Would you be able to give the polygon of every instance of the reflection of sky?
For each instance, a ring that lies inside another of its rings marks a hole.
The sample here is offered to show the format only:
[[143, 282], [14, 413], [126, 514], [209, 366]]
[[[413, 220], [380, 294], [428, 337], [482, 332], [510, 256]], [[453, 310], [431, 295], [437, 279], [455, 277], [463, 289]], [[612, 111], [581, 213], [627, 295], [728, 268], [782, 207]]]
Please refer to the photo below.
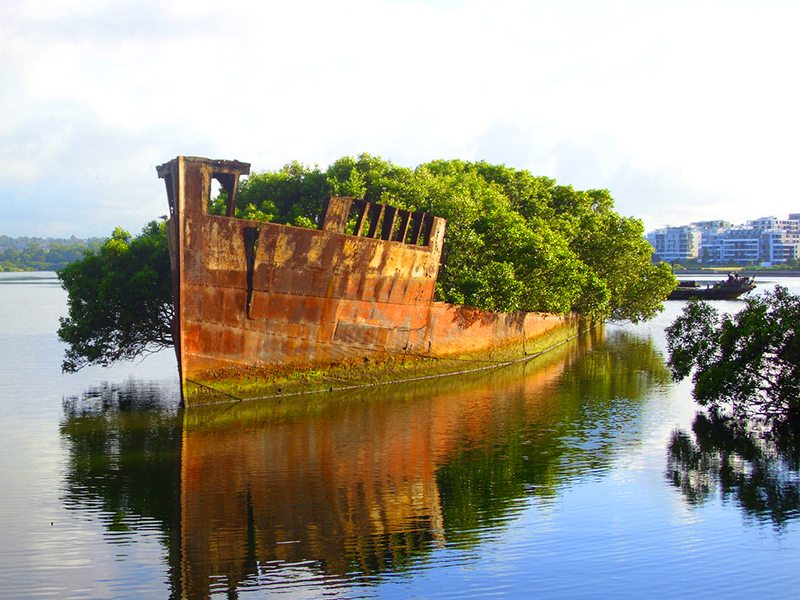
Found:
[[159, 530], [145, 522], [137, 523], [128, 545], [111, 544], [105, 523], [112, 517], [96, 511], [70, 511], [63, 506], [60, 496], [66, 465], [67, 451], [59, 434], [63, 398], [79, 394], [102, 380], [122, 381], [132, 376], [175, 378], [174, 353], [162, 352], [141, 363], [128, 363], [109, 369], [89, 368], [73, 375], [62, 374], [60, 367], [64, 346], [57, 338], [58, 319], [66, 310], [66, 295], [52, 276], [39, 273], [1, 273], [0, 279], [0, 451], [0, 590], [9, 597], [22, 597], [46, 590], [60, 597], [67, 591], [93, 597], [131, 596], [134, 588], [145, 583], [162, 591], [156, 596], [167, 597], [168, 589]]
[[[169, 597], [169, 587], [164, 560], [164, 546], [159, 542], [160, 534], [157, 530], [141, 532], [141, 525], [131, 537], [131, 542], [123, 546], [110, 543], [103, 522], [104, 515], [87, 513], [71, 513], [57, 507], [58, 499], [40, 494], [35, 504], [14, 517], [21, 531], [6, 528], [5, 521], [0, 539], [3, 549], [0, 553], [0, 580], [7, 597], [23, 598], [46, 590], [56, 597], [72, 596], [97, 597], [137, 597], [145, 585], [151, 597]], [[51, 493], [57, 494], [57, 487]]]
[[[450, 596], [455, 588], [465, 596], [490, 595], [542, 597], [684, 597], [688, 594], [709, 597], [740, 597], [743, 590], [770, 589], [794, 590], [796, 561], [774, 561], [772, 539], [756, 528], [731, 528], [729, 522], [736, 509], [706, 511], [693, 520], [677, 523], [662, 509], [671, 491], [665, 486], [656, 494], [637, 492], [636, 480], [621, 486], [610, 477], [590, 484], [576, 485], [563, 492], [554, 508], [542, 512], [535, 502], [493, 540], [482, 543], [479, 552], [449, 549], [436, 558], [436, 572], [417, 571], [409, 578], [390, 578], [380, 587], [383, 595], [401, 597]], [[706, 580], [698, 575], [696, 565], [705, 565], [712, 572]]]
[[[131, 376], [146, 379], [177, 378], [174, 352], [166, 350], [142, 360], [122, 363], [111, 368], [88, 367], [75, 374], [62, 374], [61, 363], [65, 346], [55, 335], [59, 325], [59, 318], [66, 315], [66, 293], [52, 273], [0, 273], [0, 378], [3, 382], [2, 395], [58, 393], [58, 397], [79, 394], [92, 385], [105, 380], [121, 381]], [[35, 413], [43, 408], [36, 406]]]
[[[620, 483], [626, 484], [653, 499], [654, 505], [670, 507], [670, 521], [665, 527], [681, 527], [687, 537], [691, 537], [692, 525], [703, 520], [703, 513], [688, 505], [678, 490], [664, 485], [664, 472], [666, 457], [666, 448], [673, 431], [677, 429], [689, 430], [699, 407], [691, 401], [692, 383], [689, 378], [662, 388], [653, 388], [641, 406], [640, 423], [640, 443], [623, 449], [615, 458], [611, 477]], [[664, 329], [680, 315], [685, 302], [665, 302], [665, 310], [651, 321], [633, 326], [629, 324], [620, 326], [626, 331], [650, 339], [658, 352], [667, 360], [668, 354]], [[737, 310], [743, 306], [742, 301], [713, 303], [719, 310], [730, 311]], [[711, 281], [716, 278], [705, 277]], [[611, 325], [608, 330], [618, 326]]]

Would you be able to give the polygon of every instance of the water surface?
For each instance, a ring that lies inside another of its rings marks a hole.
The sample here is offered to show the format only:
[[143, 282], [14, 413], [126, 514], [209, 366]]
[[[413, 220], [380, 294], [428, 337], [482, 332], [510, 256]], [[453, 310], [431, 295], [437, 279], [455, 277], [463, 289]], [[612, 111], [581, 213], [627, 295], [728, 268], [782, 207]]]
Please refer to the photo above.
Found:
[[[796, 450], [754, 452], [697, 422], [689, 384], [671, 382], [665, 366], [663, 329], [678, 313], [682, 303], [669, 303], [663, 316], [642, 325], [610, 325], [524, 365], [465, 377], [337, 394], [180, 410], [174, 356], [167, 352], [109, 369], [90, 368], [70, 376], [59, 372], [63, 347], [54, 335], [67, 300], [52, 274], [0, 274], [0, 482], [0, 594], [9, 597], [220, 597], [282, 595], [293, 597], [472, 597], [536, 595], [542, 597], [796, 596], [796, 574], [800, 568], [800, 500]], [[740, 302], [718, 303], [734, 311]]]

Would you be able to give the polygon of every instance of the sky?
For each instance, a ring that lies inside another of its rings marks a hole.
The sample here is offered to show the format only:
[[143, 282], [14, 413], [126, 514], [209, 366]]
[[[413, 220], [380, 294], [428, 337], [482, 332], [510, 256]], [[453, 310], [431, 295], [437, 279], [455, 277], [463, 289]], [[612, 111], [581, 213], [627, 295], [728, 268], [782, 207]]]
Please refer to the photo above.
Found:
[[609, 189], [619, 213], [643, 219], [646, 229], [719, 218], [739, 223], [752, 218], [800, 213], [800, 192], [794, 185], [800, 165], [800, 39], [800, 3], [796, 0], [483, 0], [375, 0], [222, 2], [205, 0], [0, 0], [0, 234], [15, 236], [108, 236], [117, 224], [134, 232], [167, 211], [166, 194], [154, 168], [180, 154], [247, 161], [256, 172], [276, 169], [293, 160], [323, 168], [339, 157], [367, 152], [408, 168], [435, 159], [485, 160], [531, 171], [579, 189]]

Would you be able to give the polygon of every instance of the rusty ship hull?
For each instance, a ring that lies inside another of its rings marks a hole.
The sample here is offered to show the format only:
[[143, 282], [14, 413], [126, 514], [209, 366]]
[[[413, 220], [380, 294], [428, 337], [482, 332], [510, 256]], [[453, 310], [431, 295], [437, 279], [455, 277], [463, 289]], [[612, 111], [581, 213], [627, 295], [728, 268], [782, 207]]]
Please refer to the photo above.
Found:
[[[576, 328], [575, 317], [536, 313], [495, 313], [433, 301], [445, 232], [445, 219], [421, 212], [410, 212], [350, 198], [330, 198], [319, 230], [234, 218], [238, 180], [249, 172], [249, 163], [180, 156], [156, 168], [166, 185], [170, 212], [167, 224], [175, 306], [174, 337], [184, 403], [208, 402], [208, 395], [192, 394], [193, 387], [214, 388], [214, 382], [253, 366], [275, 367], [284, 373], [357, 361], [401, 357], [436, 359], [490, 354], [528, 343], [556, 330]], [[213, 179], [227, 192], [227, 216], [211, 215], [208, 210]], [[239, 397], [228, 392], [227, 399]]]

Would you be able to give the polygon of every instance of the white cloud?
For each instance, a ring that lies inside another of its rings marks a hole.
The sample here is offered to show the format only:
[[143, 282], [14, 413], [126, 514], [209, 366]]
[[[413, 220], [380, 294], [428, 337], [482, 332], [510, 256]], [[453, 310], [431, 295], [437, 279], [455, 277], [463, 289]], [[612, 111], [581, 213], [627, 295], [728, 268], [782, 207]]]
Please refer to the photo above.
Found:
[[[152, 166], [181, 153], [247, 160], [257, 169], [275, 168], [293, 159], [324, 164], [340, 156], [366, 151], [409, 166], [434, 158], [455, 157], [503, 162], [580, 187], [610, 188], [621, 212], [644, 218], [649, 227], [690, 218], [726, 217], [735, 220], [800, 210], [792, 176], [798, 162], [800, 84], [793, 74], [800, 44], [792, 29], [800, 16], [800, 6], [792, 2], [709, 1], [664, 3], [604, 0], [551, 3], [514, 0], [492, 2], [353, 0], [338, 2], [256, 2], [232, 5], [187, 0], [178, 2], [32, 2], [2, 9], [0, 24], [0, 136], [1, 234], [47, 233], [47, 218], [25, 223], [25, 202], [57, 203], [78, 235], [106, 234], [117, 222], [134, 230], [163, 210], [163, 191]], [[64, 193], [56, 194], [48, 183], [56, 180]]]

